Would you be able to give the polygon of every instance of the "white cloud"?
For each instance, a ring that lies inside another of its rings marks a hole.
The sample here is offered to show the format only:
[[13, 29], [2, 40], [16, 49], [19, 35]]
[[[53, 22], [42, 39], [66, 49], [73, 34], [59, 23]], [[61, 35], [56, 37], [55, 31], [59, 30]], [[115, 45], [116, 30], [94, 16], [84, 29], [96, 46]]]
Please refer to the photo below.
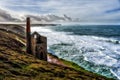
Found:
[[[90, 21], [107, 22], [116, 21], [116, 22], [120, 21], [119, 15], [120, 17], [120, 11], [111, 13], [106, 13], [106, 11], [118, 8], [120, 7], [120, 4], [118, 0], [1, 0], [0, 2], [0, 6], [3, 7], [10, 9], [14, 11], [15, 11], [15, 8], [19, 13], [19, 11], [24, 12], [31, 12], [36, 13], [40, 12], [38, 13], [43, 14], [51, 13], [59, 15], [66, 14], [72, 17], [80, 18], [81, 21]], [[36, 12], [37, 11], [39, 12]]]

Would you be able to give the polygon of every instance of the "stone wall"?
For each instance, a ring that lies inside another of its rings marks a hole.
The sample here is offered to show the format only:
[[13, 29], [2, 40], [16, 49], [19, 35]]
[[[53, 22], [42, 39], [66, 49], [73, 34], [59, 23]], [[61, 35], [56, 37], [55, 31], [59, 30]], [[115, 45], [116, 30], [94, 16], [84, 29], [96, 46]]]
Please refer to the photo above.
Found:
[[47, 38], [38, 34], [37, 32], [34, 32], [31, 36], [32, 52], [32, 54], [41, 60], [43, 60], [47, 61]]

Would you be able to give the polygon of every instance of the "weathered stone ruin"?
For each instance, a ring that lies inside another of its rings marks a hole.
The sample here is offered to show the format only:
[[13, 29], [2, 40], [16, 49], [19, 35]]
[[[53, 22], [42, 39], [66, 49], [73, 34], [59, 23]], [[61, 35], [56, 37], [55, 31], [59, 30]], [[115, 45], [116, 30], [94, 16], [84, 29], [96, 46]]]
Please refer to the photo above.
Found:
[[42, 60], [48, 61], [47, 60], [47, 38], [38, 34], [39, 33], [35, 32], [31, 35], [32, 47], [32, 54], [36, 56], [38, 58]]
[[27, 42], [26, 46], [27, 46], [26, 52], [29, 54], [31, 54], [38, 58], [38, 59], [47, 61], [47, 38], [43, 36], [42, 36], [36, 32], [34, 32], [31, 36], [30, 22], [30, 18], [27, 18], [26, 29], [26, 38]]

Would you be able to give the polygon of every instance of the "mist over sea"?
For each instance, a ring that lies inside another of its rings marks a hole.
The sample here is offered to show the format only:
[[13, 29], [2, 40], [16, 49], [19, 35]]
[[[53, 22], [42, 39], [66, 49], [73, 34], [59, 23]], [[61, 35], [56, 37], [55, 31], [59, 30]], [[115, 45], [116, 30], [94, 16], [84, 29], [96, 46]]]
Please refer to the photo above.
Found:
[[90, 71], [98, 73], [105, 76], [112, 77], [119, 79], [120, 79], [120, 25], [80, 25], [76, 24], [78, 25], [68, 25], [56, 26], [38, 27], [32, 27], [32, 31], [36, 31], [43, 35], [47, 37], [48, 45], [48, 51], [52, 53], [52, 54], [64, 59], [75, 62], [76, 63], [81, 66]]

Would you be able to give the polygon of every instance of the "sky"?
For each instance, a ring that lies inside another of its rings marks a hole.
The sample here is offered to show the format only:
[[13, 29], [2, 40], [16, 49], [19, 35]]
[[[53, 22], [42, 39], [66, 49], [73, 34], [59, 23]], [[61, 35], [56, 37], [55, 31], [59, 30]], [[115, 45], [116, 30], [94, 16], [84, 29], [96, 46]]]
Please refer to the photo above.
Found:
[[13, 11], [20, 14], [38, 14], [36, 15], [45, 14], [52, 14], [61, 15], [65, 14], [73, 18], [78, 18], [81, 20], [79, 21], [88, 22], [110, 22], [108, 23], [114, 22], [112, 23], [116, 22], [119, 23], [120, 21], [120, 0], [0, 0], [0, 8], [8, 10]]

